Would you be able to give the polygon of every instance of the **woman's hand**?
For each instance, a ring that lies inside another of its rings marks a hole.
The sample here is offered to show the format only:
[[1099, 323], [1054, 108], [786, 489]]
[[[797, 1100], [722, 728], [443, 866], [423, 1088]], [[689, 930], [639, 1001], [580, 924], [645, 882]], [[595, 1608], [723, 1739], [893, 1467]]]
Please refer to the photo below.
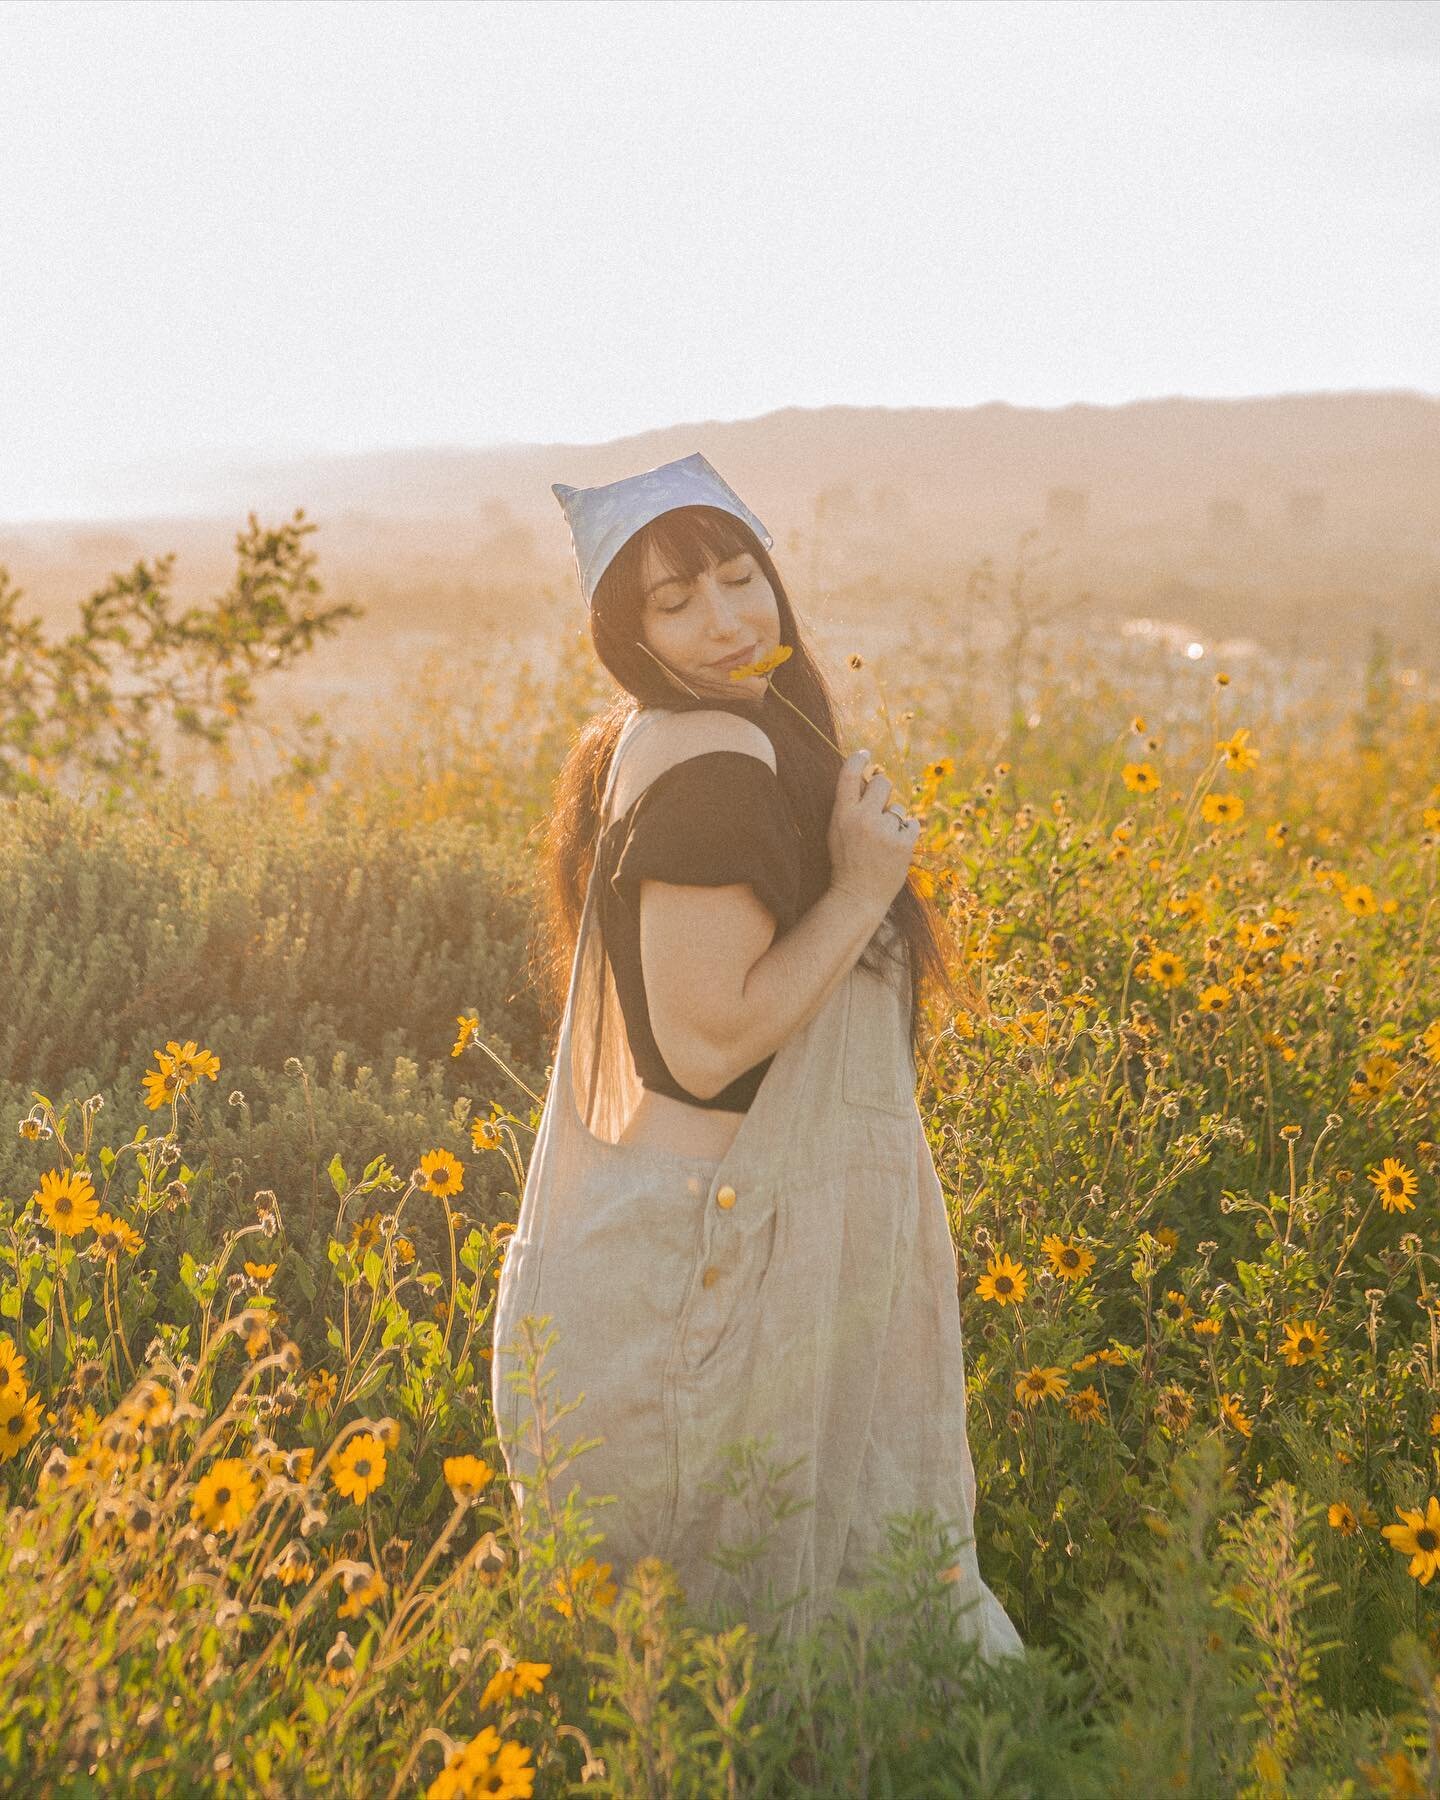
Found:
[[838, 773], [835, 800], [828, 832], [828, 844], [832, 868], [831, 887], [847, 893], [884, 915], [906, 878], [920, 832], [919, 821], [885, 809], [893, 788], [888, 778], [876, 771], [866, 780], [862, 769], [871, 754], [863, 748], [846, 759]]

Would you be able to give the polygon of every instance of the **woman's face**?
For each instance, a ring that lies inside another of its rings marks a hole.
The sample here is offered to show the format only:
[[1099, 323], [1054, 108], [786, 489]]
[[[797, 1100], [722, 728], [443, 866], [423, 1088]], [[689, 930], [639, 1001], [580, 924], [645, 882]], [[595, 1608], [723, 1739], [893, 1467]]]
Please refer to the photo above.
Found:
[[747, 550], [707, 569], [690, 582], [674, 576], [647, 543], [643, 579], [646, 596], [641, 621], [642, 639], [649, 649], [698, 693], [723, 692], [763, 695], [769, 678], [759, 675], [732, 681], [722, 662], [732, 658], [745, 663], [756, 661], [778, 646], [780, 625], [776, 595], [754, 555]]

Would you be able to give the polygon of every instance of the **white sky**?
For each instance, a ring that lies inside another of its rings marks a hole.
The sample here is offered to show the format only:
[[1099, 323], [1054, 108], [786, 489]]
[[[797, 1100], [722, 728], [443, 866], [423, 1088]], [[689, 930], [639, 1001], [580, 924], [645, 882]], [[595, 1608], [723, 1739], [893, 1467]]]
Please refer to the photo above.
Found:
[[515, 3], [0, 0], [0, 519], [107, 516], [166, 507], [189, 469], [248, 456], [517, 441], [591, 442], [672, 423], [748, 417], [782, 406], [1118, 403], [1136, 397], [1440, 386], [1440, 8], [1429, 0], [1000, 0], [637, 0], [525, 0]]

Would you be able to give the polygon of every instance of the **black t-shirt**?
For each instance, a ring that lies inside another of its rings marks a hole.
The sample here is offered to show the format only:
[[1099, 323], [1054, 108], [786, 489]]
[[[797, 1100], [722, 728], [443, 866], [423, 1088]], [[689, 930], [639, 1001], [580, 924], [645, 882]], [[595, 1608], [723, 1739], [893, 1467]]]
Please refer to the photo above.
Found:
[[647, 878], [703, 887], [748, 882], [777, 920], [777, 937], [794, 923], [798, 907], [800, 843], [785, 813], [776, 773], [758, 757], [737, 750], [700, 753], [667, 769], [603, 832], [597, 849], [598, 897], [603, 933], [636, 1069], [643, 1087], [707, 1109], [747, 1112], [774, 1055], [744, 1072], [711, 1099], [700, 1099], [681, 1087], [666, 1066], [651, 1029], [640, 955], [640, 880]]

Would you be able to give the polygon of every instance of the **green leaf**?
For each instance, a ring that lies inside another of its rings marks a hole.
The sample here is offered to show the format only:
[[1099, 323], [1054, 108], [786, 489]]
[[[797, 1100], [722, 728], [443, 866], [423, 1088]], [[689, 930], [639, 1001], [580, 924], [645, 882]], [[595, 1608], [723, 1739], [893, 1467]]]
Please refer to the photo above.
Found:
[[328, 1172], [337, 1196], [343, 1197], [348, 1186], [348, 1179], [338, 1151], [333, 1157], [328, 1167]]

